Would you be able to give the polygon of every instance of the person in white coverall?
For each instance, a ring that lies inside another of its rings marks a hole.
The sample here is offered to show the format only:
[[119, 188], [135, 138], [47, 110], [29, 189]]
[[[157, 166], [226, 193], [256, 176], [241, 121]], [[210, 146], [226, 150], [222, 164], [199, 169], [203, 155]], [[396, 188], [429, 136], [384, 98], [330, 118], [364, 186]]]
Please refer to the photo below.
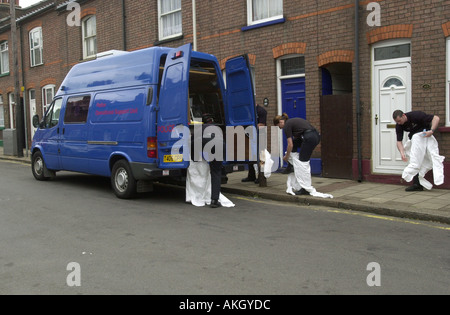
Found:
[[311, 186], [311, 174], [310, 159], [313, 151], [320, 142], [320, 134], [308, 121], [301, 118], [289, 118], [287, 114], [283, 114], [282, 116], [276, 116], [273, 121], [274, 125], [283, 130], [287, 139], [287, 150], [283, 160], [291, 164], [292, 166], [292, 160], [291, 153], [296, 153], [300, 148], [299, 160], [296, 167], [291, 166], [294, 170], [297, 179], [302, 189], [295, 194], [300, 195], [310, 195], [311, 192], [316, 190]]
[[[423, 191], [424, 187], [429, 190], [434, 186], [424, 178], [427, 172], [433, 169], [434, 185], [442, 185], [444, 182], [444, 169], [443, 165], [444, 157], [439, 155], [438, 143], [433, 135], [438, 127], [440, 119], [435, 115], [429, 115], [421, 111], [415, 111], [404, 113], [400, 110], [396, 110], [393, 114], [393, 118], [396, 123], [397, 147], [401, 155], [403, 161], [408, 162], [407, 155], [410, 157], [408, 166], [403, 170], [402, 178], [409, 182], [413, 181], [413, 185], [407, 188], [406, 191]], [[404, 131], [409, 132], [409, 141], [403, 146]]]

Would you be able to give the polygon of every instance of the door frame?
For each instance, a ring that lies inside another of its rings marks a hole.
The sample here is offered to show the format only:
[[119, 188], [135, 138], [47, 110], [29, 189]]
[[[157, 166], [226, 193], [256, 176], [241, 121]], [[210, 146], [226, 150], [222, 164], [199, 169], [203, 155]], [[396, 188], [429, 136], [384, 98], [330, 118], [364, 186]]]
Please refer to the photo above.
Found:
[[[33, 116], [37, 114], [37, 110], [36, 95], [36, 90], [34, 89], [30, 89], [26, 92], [28, 93], [29, 111], [30, 115], [29, 113], [30, 121], [29, 120], [30, 128], [30, 134], [32, 140], [37, 129], [33, 125]], [[34, 99], [31, 98], [31, 92], [34, 91]], [[34, 103], [31, 101], [34, 100]]]
[[[293, 75], [289, 75], [283, 76], [282, 71], [281, 61], [286, 59], [290, 59], [298, 57], [304, 57], [304, 54], [292, 54], [279, 57], [276, 61], [277, 87], [277, 112], [280, 116], [283, 112], [282, 88], [282, 81], [285, 80], [299, 78], [305, 78], [305, 89], [306, 87], [306, 73]], [[284, 136], [281, 129], [278, 135], [279, 139], [278, 138], [279, 148], [279, 156], [281, 163], [280, 165], [283, 165], [284, 150], [283, 146], [283, 142]]]
[[[378, 163], [381, 145], [380, 133], [376, 124], [375, 123], [376, 115], [380, 116], [380, 98], [381, 86], [379, 86], [379, 74], [378, 72], [381, 68], [385, 70], [395, 68], [401, 65], [406, 65], [408, 69], [408, 77], [406, 78], [407, 92], [407, 99], [406, 112], [411, 111], [412, 109], [412, 77], [411, 56], [402, 58], [390, 59], [379, 61], [375, 61], [375, 49], [385, 47], [407, 44], [411, 44], [411, 40], [407, 39], [402, 39], [398, 40], [390, 40], [379, 43], [372, 46], [372, 113], [371, 117], [372, 133], [372, 172], [375, 174], [393, 174], [398, 175], [402, 173], [403, 167], [399, 168], [394, 166], [390, 167], [383, 167]], [[395, 146], [392, 150], [398, 150]]]

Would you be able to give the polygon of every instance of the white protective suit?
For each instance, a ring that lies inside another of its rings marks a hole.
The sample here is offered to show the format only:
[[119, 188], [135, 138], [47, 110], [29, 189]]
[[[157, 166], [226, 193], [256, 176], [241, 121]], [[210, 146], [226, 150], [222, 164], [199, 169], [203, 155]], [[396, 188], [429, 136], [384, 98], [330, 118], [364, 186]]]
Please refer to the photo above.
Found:
[[434, 185], [442, 185], [444, 182], [444, 169], [443, 162], [445, 157], [439, 155], [438, 143], [434, 136], [424, 138], [423, 133], [416, 133], [412, 138], [412, 140], [408, 140], [405, 146], [405, 154], [410, 157], [409, 165], [403, 170], [402, 178], [408, 182], [412, 181], [415, 175], [419, 174], [419, 179], [420, 183], [425, 189], [430, 190], [432, 189], [433, 185], [424, 178], [427, 172], [433, 169]]
[[[208, 162], [204, 161], [195, 162], [191, 161], [188, 170], [187, 168], [186, 189], [186, 202], [191, 203], [197, 207], [202, 207], [206, 205], [210, 205], [211, 201], [211, 180], [210, 167]], [[236, 205], [227, 198], [222, 194], [220, 194], [219, 201], [223, 207], [233, 207]]]
[[[268, 178], [271, 176], [272, 172], [272, 168], [274, 164], [274, 162], [272, 158], [271, 159], [271, 155], [266, 149], [260, 152], [260, 161], [262, 165], [261, 168], [264, 174], [264, 178]], [[258, 178], [259, 174], [259, 170], [257, 164], [254, 164], [253, 166], [255, 170], [256, 178]]]
[[299, 161], [299, 153], [290, 153], [289, 163], [293, 164], [294, 173], [289, 174], [287, 181], [287, 189], [286, 191], [288, 194], [295, 195], [294, 190], [299, 190], [302, 188], [309, 192], [311, 196], [325, 198], [333, 198], [333, 195], [317, 192], [316, 190], [312, 185], [311, 172], [310, 161], [306, 162]]

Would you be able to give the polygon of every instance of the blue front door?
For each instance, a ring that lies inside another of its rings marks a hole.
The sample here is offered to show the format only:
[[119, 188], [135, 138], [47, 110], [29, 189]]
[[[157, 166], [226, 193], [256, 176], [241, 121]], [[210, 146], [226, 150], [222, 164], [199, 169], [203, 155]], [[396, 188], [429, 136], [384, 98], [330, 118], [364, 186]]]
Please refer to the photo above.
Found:
[[[287, 114], [291, 118], [301, 118], [306, 119], [306, 84], [305, 77], [298, 77], [300, 78], [287, 79], [281, 81], [282, 105], [282, 112]], [[285, 137], [283, 134], [283, 154], [286, 150], [287, 146], [287, 142]]]

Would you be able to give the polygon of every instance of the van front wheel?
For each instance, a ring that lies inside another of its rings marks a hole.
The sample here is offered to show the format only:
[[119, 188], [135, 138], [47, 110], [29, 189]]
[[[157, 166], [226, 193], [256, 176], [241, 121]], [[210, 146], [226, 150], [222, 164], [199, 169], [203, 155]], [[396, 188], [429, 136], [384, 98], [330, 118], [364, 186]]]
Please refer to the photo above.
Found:
[[130, 168], [129, 164], [123, 160], [118, 160], [114, 165], [112, 170], [111, 183], [115, 193], [118, 198], [123, 199], [130, 199], [135, 195], [136, 191], [136, 182]]
[[32, 157], [32, 162], [31, 167], [32, 165], [32, 171], [33, 175], [37, 180], [42, 181], [48, 180], [50, 178], [45, 176], [45, 163], [42, 155], [39, 151], [35, 153], [34, 153]]

